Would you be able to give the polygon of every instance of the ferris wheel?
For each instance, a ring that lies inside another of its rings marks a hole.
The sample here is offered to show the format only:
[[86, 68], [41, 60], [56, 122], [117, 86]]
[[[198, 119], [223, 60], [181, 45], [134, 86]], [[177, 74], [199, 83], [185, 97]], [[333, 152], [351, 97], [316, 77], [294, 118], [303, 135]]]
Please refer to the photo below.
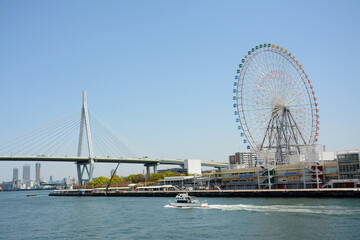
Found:
[[318, 141], [319, 121], [319, 114], [317, 99], [312, 83], [299, 61], [290, 53], [282, 47], [277, 46], [274, 44], [261, 44], [250, 50], [240, 64], [235, 77], [234, 87], [234, 113], [237, 117], [236, 121], [239, 123], [238, 129], [241, 131], [240, 135], [244, 137], [243, 142], [248, 144], [247, 148], [257, 152], [265, 151], [274, 153], [276, 164], [285, 164], [289, 163], [289, 155], [300, 154], [304, 146], [311, 146]]

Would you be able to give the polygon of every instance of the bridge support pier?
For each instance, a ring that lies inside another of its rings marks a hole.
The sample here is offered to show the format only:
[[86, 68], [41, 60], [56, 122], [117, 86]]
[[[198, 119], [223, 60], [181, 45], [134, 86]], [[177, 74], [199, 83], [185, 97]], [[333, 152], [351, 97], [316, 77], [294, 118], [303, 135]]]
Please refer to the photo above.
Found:
[[[77, 162], [77, 169], [78, 179], [79, 185], [85, 185], [89, 183], [93, 179], [94, 161], [95, 160], [91, 159], [87, 163], [81, 162]], [[88, 178], [84, 178], [86, 175], [83, 174], [86, 173]]]
[[153, 167], [153, 172], [156, 173], [157, 173], [157, 169], [158, 163], [145, 163], [144, 165], [146, 168], [146, 174], [150, 174], [150, 167]]

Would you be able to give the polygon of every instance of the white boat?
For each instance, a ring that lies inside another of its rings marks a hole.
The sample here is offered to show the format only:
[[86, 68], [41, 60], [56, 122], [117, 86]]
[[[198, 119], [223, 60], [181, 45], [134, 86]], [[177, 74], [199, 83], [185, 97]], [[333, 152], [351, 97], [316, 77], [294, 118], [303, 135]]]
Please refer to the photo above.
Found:
[[169, 201], [170, 205], [173, 206], [181, 208], [195, 208], [206, 207], [209, 205], [205, 202], [200, 202], [197, 198], [189, 196], [187, 193], [180, 193], [175, 197], [175, 201]]

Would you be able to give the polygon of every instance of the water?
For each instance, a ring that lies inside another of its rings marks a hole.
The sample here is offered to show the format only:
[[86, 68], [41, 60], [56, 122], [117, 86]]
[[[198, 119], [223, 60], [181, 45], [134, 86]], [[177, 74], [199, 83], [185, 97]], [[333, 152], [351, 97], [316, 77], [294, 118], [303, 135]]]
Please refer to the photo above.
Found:
[[[359, 227], [360, 221], [360, 199], [354, 199], [264, 198], [207, 198], [209, 207], [204, 209], [182, 209], [170, 207], [167, 202], [171, 198], [95, 197], [48, 197], [48, 191], [29, 191], [25, 192], [0, 192], [0, 239], [165, 239], [360, 239]], [[26, 197], [27, 194], [38, 194], [34, 197]]]

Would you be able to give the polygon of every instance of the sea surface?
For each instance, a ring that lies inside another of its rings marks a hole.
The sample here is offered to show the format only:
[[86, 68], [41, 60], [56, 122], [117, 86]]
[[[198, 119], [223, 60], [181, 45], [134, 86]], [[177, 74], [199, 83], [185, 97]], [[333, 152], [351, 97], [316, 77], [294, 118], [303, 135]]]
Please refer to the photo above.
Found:
[[[0, 239], [149, 239], [272, 239], [360, 239], [360, 199], [263, 198], [207, 198], [209, 207], [201, 209], [182, 209], [170, 207], [168, 201], [172, 198], [148, 197], [48, 197], [49, 191], [24, 191], [20, 192], [0, 192]], [[33, 197], [26, 197], [27, 194], [38, 194]]]

